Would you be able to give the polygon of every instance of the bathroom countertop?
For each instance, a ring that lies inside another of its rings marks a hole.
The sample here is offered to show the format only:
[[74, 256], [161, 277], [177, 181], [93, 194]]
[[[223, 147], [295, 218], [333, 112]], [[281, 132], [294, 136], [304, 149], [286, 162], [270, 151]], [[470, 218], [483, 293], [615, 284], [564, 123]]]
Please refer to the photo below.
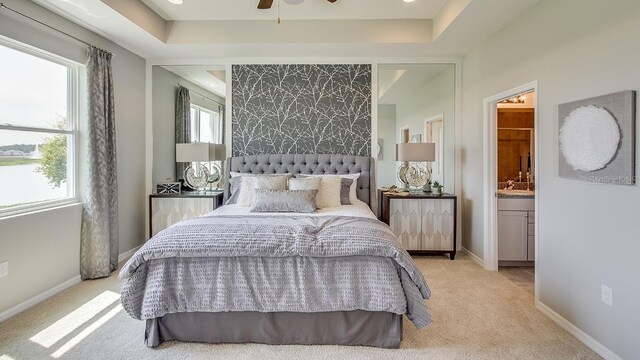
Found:
[[531, 191], [521, 190], [498, 190], [497, 193], [497, 197], [500, 198], [526, 199], [531, 198], [531, 199], [535, 198], [535, 192]]
[[514, 195], [498, 194], [497, 197], [500, 198], [535, 198], [535, 194], [531, 195]]

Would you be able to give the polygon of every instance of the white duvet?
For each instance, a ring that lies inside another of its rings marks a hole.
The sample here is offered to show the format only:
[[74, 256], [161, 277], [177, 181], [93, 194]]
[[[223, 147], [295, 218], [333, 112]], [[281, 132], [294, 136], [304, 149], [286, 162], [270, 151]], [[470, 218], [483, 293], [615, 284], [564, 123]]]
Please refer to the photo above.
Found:
[[[309, 213], [310, 216], [324, 216], [328, 215], [345, 216], [352, 216], [376, 219], [376, 217], [367, 204], [361, 201], [357, 201], [354, 205], [346, 205], [326, 208], [318, 210], [314, 213]], [[250, 216], [263, 214], [265, 213], [259, 213], [251, 212], [251, 207], [243, 207], [236, 204], [230, 204], [218, 208], [207, 215], [243, 215]], [[289, 215], [293, 213], [269, 213], [269, 215]], [[301, 213], [294, 213], [299, 215]]]

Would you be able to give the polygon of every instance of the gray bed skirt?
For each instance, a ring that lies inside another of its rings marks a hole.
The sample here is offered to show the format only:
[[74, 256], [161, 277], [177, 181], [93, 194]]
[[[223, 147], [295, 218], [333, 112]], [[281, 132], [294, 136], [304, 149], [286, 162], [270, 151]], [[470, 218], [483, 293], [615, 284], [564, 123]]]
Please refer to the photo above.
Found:
[[211, 313], [201, 312], [168, 314], [162, 317], [146, 320], [145, 343], [148, 347], [155, 347], [169, 340], [214, 343], [259, 343], [276, 345], [291, 344], [316, 345], [355, 345], [388, 348], [399, 348], [402, 338], [402, 315], [386, 312], [373, 312], [357, 310], [340, 312], [308, 313], [281, 312], [275, 313], [245, 312], [233, 312]]

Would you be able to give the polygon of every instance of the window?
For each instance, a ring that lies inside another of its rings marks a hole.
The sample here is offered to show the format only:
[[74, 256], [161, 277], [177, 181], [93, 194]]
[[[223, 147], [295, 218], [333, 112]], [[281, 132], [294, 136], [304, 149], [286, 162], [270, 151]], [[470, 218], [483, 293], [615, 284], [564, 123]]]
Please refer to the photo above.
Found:
[[13, 213], [56, 205], [76, 199], [76, 171], [77, 117], [78, 65], [42, 51], [20, 44], [0, 39], [0, 214]]
[[219, 111], [214, 111], [192, 104], [191, 105], [191, 142], [198, 142], [222, 144], [222, 123], [220, 113]]

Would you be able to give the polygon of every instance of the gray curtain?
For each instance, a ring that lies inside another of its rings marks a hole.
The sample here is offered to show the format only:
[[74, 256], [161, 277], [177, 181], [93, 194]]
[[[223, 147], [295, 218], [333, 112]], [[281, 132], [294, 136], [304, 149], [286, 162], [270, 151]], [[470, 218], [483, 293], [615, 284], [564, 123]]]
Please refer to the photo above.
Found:
[[87, 145], [87, 167], [85, 175], [86, 187], [82, 220], [80, 265], [82, 279], [91, 279], [109, 276], [117, 267], [118, 249], [117, 188], [115, 126], [113, 83], [111, 63], [111, 53], [90, 46], [87, 67], [88, 106]]
[[[191, 143], [191, 137], [190, 98], [189, 89], [179, 85], [177, 93], [175, 111], [175, 143]], [[185, 168], [191, 164], [177, 161], [176, 166], [176, 180], [183, 178]]]

